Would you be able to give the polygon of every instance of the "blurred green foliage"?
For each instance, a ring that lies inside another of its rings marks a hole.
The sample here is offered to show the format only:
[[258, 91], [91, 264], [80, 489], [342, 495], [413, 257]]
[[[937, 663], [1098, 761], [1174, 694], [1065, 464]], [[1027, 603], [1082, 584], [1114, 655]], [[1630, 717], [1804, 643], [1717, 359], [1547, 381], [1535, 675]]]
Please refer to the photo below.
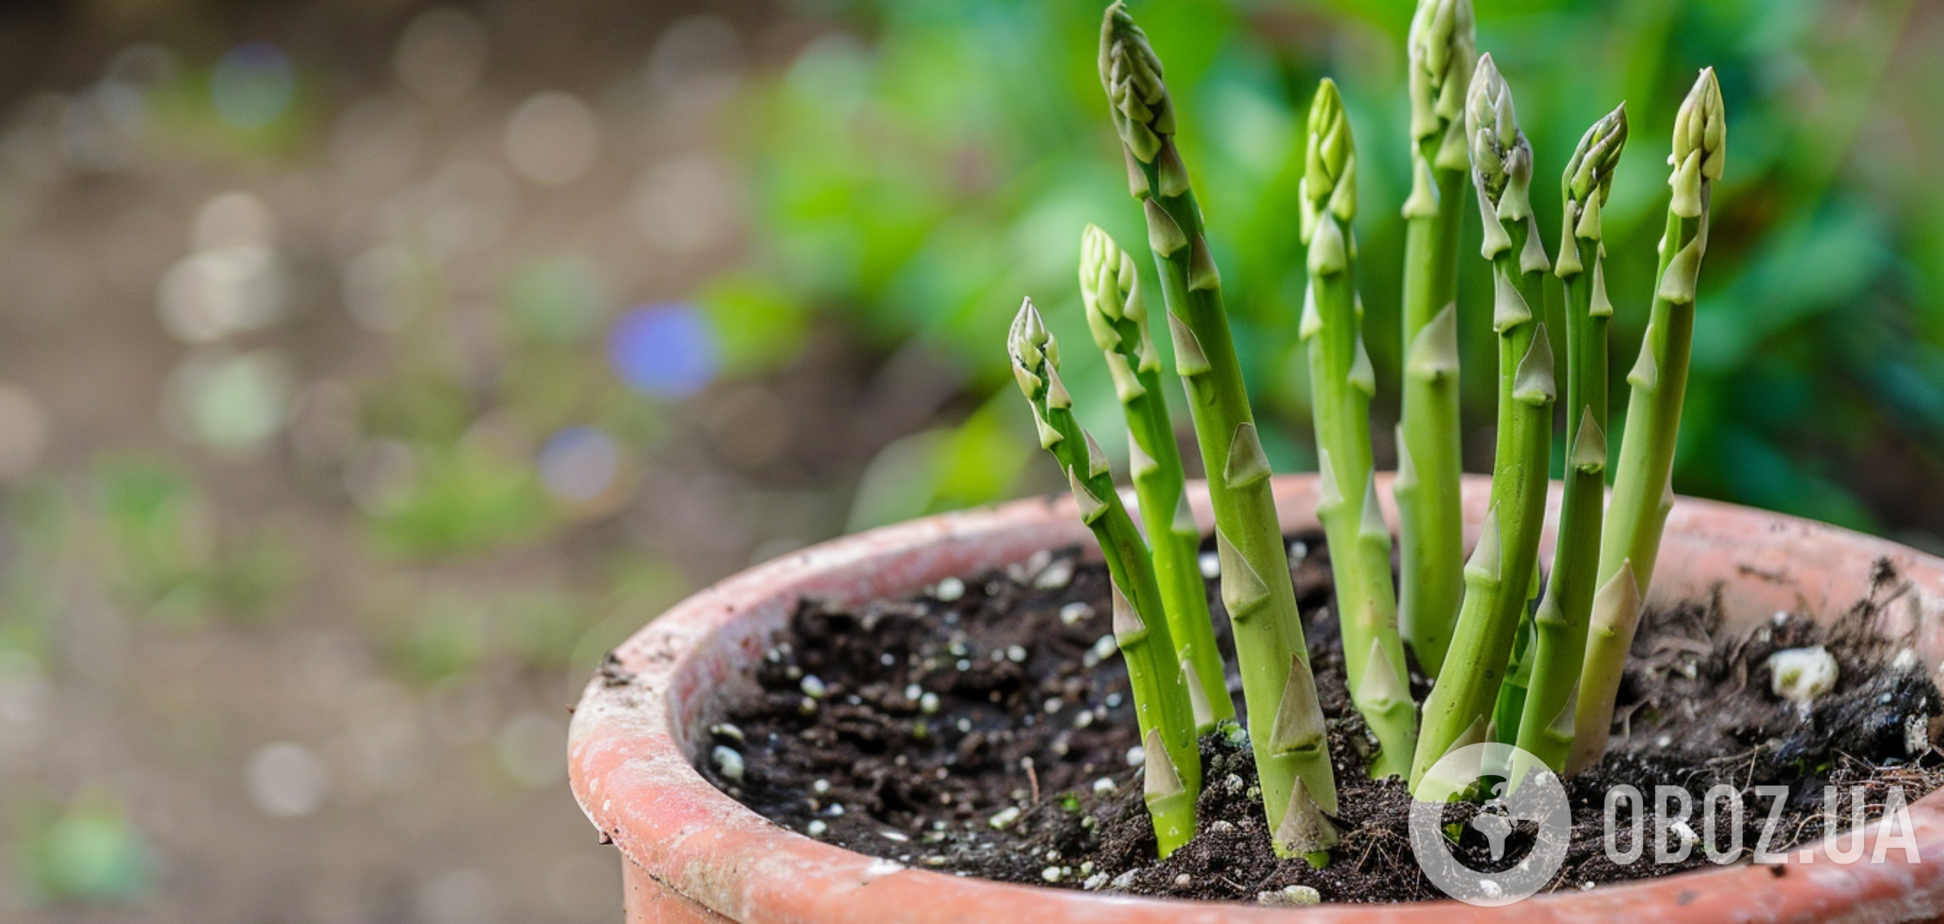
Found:
[[416, 463], [395, 493], [373, 512], [372, 537], [378, 550], [395, 555], [428, 557], [479, 552], [535, 540], [552, 521], [529, 460], [502, 450], [485, 439], [462, 439], [450, 445], [420, 444], [412, 456]]
[[97, 790], [82, 789], [66, 807], [42, 802], [29, 803], [16, 816], [17, 871], [26, 898], [36, 904], [68, 900], [103, 902], [128, 901], [145, 895], [153, 881], [151, 850], [115, 798]]
[[250, 529], [220, 527], [209, 499], [185, 473], [158, 459], [142, 456], [112, 456], [98, 460], [91, 483], [93, 493], [78, 524], [88, 531], [81, 535], [100, 570], [123, 601], [164, 621], [193, 627], [215, 615], [249, 619], [268, 615], [301, 574], [296, 552], [263, 526]]
[[[1700, 66], [1717, 66], [1731, 112], [1731, 163], [1712, 207], [1716, 222], [1699, 305], [1694, 371], [1675, 480], [1680, 491], [1723, 497], [1866, 529], [1944, 531], [1939, 437], [1944, 431], [1944, 261], [1919, 258], [1944, 244], [1944, 184], [1923, 168], [1937, 138], [1921, 99], [1944, 88], [1944, 66], [1934, 56], [1894, 54], [1913, 20], [1910, 0], [1521, 0], [1478, 4], [1479, 42], [1511, 80], [1544, 177], [1556, 175], [1585, 125], [1624, 98], [1635, 137], [1606, 212], [1617, 378], [1631, 366], [1651, 289], [1672, 112]], [[993, 0], [941, 3], [894, 0], [805, 0], [799, 12], [829, 26], [745, 100], [741, 138], [761, 233], [742, 278], [756, 272], [813, 306], [847, 315], [884, 349], [914, 337], [967, 369], [976, 395], [1004, 388], [1003, 327], [1022, 295], [1033, 296], [1059, 337], [1086, 343], [1073, 277], [1080, 228], [1091, 219], [1125, 241], [1141, 241], [1140, 215], [1128, 196], [1094, 67], [1099, 4]], [[1136, 0], [1133, 7], [1163, 57], [1184, 122], [1180, 140], [1202, 199], [1252, 392], [1284, 469], [1308, 464], [1305, 376], [1293, 331], [1303, 283], [1295, 214], [1301, 108], [1321, 75], [1335, 76], [1349, 101], [1362, 164], [1361, 281], [1381, 383], [1395, 379], [1402, 222], [1395, 217], [1407, 188], [1402, 44], [1412, 5], [1401, 0]], [[852, 522], [856, 526], [1053, 485], [1028, 465], [1029, 480], [1008, 480], [1005, 462], [1032, 434], [1024, 415], [979, 411], [962, 427], [976, 435], [930, 434], [892, 446], [868, 474]], [[1075, 348], [1069, 380], [1082, 408], [1111, 407], [1105, 377]], [[1465, 309], [1464, 363], [1489, 369], [1489, 327]], [[1489, 375], [1466, 376], [1468, 425], [1489, 425]], [[1460, 306], [1489, 305], [1483, 261], [1466, 261]], [[1872, 488], [1881, 465], [1897, 465], [1904, 498]], [[1558, 184], [1537, 182], [1535, 205], [1557, 216]], [[994, 460], [982, 477], [940, 486], [981, 457]], [[1378, 421], [1394, 415], [1395, 389], [1379, 386]], [[1908, 58], [1904, 73], [1890, 86], [1885, 68]]]
[[689, 589], [681, 575], [664, 564], [625, 554], [603, 573], [575, 582], [524, 581], [511, 586], [483, 586], [482, 582], [401, 575], [377, 583], [363, 594], [358, 616], [394, 675], [422, 686], [448, 679], [469, 677], [503, 665], [560, 673], [578, 680], [596, 669], [606, 653], [639, 628], [643, 619], [678, 601]]

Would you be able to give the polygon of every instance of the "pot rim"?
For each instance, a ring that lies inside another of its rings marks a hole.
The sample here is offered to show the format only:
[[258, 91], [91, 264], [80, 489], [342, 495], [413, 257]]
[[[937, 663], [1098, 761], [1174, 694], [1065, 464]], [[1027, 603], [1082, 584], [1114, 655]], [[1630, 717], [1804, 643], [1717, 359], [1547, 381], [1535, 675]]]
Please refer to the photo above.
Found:
[[[1380, 921], [1446, 924], [1451, 915], [1475, 913], [1455, 901], [1294, 909], [1124, 896], [1003, 883], [917, 869], [826, 844], [776, 825], [713, 787], [691, 765], [697, 725], [739, 692], [753, 689], [744, 667], [758, 658], [803, 595], [856, 603], [917, 590], [948, 575], [978, 573], [1044, 549], [1076, 544], [1098, 557], [1068, 495], [933, 516], [838, 539], [773, 560], [703, 589], [654, 619], [619, 647], [588, 685], [571, 721], [570, 785], [585, 814], [626, 857], [659, 884], [735, 921], [876, 922], [894, 914], [902, 921], [1049, 920], [1137, 922], [1250, 921]], [[1906, 639], [1927, 665], [1944, 658], [1944, 559], [1837, 527], [1717, 502], [1676, 498], [1649, 601], [1695, 598], [1734, 584], [1735, 594], [1721, 596], [1727, 622], [1749, 624], [1781, 609], [1833, 619], [1858, 600], [1876, 600], [1880, 631]], [[1773, 867], [1734, 865], [1573, 892], [1542, 894], [1510, 906], [1479, 910], [1496, 921], [1594, 921], [1654, 908], [1656, 919], [1672, 921], [1911, 920], [1944, 916], [1944, 790], [1909, 807], [1921, 862], [1841, 865], [1817, 846], [1812, 862]], [[1313, 474], [1277, 477], [1275, 495], [1286, 532], [1315, 527]], [[1468, 542], [1482, 516], [1490, 479], [1467, 475], [1465, 489]], [[1554, 483], [1542, 556], [1550, 557], [1560, 485]], [[1211, 523], [1204, 486], [1192, 482], [1189, 492], [1201, 523]], [[1387, 519], [1396, 524], [1389, 490], [1381, 490]]]

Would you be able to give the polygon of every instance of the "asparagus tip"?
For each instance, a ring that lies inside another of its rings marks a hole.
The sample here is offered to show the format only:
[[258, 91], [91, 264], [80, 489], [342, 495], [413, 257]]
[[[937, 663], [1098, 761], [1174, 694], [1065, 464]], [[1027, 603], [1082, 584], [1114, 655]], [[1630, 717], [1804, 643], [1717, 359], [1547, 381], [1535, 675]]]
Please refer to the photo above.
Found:
[[1021, 390], [1029, 400], [1038, 399], [1047, 384], [1044, 373], [1052, 340], [1029, 296], [1024, 301], [1010, 328], [1008, 338], [1008, 350], [1016, 380]]
[[1677, 114], [1670, 166], [1683, 167], [1690, 156], [1698, 153], [1700, 157], [1699, 173], [1711, 181], [1721, 179], [1725, 157], [1725, 107], [1714, 67], [1703, 68]]
[[1429, 138], [1448, 125], [1460, 123], [1464, 93], [1476, 61], [1474, 13], [1471, 0], [1419, 0], [1408, 32], [1407, 49], [1410, 62], [1409, 87], [1412, 110], [1411, 127], [1412, 137], [1417, 140]]
[[1472, 138], [1474, 161], [1484, 155], [1491, 155], [1513, 146], [1519, 135], [1518, 121], [1509, 86], [1489, 52], [1481, 55], [1474, 70], [1467, 96], [1466, 116], [1467, 134]]
[[[1488, 216], [1502, 221], [1524, 219], [1531, 215], [1528, 190], [1533, 168], [1532, 150], [1519, 125], [1509, 85], [1488, 53], [1481, 56], [1475, 70], [1467, 97], [1466, 124], [1475, 181], [1481, 191], [1480, 204]], [[1494, 238], [1487, 243], [1488, 259], [1499, 249]]]
[[1308, 114], [1308, 140], [1305, 175], [1302, 182], [1306, 244], [1314, 231], [1315, 219], [1326, 210], [1340, 221], [1347, 222], [1354, 217], [1356, 206], [1356, 162], [1353, 137], [1340, 93], [1334, 81], [1326, 77], [1321, 80]]
[[1104, 12], [1097, 65], [1100, 79], [1112, 106], [1115, 127], [1129, 153], [1142, 163], [1152, 163], [1163, 147], [1164, 139], [1174, 131], [1174, 116], [1163, 76], [1162, 64], [1152, 49], [1144, 32], [1133, 21], [1124, 4], [1117, 0]]

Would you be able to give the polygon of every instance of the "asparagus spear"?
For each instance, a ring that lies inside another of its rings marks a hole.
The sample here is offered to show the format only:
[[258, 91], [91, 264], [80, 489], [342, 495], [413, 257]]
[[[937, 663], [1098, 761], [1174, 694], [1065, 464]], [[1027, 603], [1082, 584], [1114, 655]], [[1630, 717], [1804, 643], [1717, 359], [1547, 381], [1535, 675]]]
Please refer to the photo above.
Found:
[[1145, 799], [1153, 821], [1162, 858], [1194, 836], [1196, 804], [1200, 789], [1200, 760], [1189, 696], [1181, 677], [1148, 548], [1121, 501], [1106, 457], [1093, 437], [1082, 429], [1073, 415], [1071, 398], [1058, 374], [1058, 346], [1029, 299], [1024, 302], [1011, 327], [1008, 345], [1016, 381], [1032, 406], [1042, 446], [1052, 453], [1067, 473], [1084, 522], [1093, 530], [1108, 565], [1114, 590], [1114, 631], [1129, 675], [1139, 730], [1146, 750]]
[[1588, 128], [1562, 176], [1563, 225], [1556, 273], [1564, 283], [1569, 354], [1566, 405], [1568, 454], [1558, 536], [1550, 579], [1535, 618], [1535, 646], [1530, 658], [1531, 676], [1516, 740], [1519, 747], [1541, 759], [1553, 772], [1563, 772], [1572, 741], [1576, 698], [1599, 560], [1599, 539], [1603, 517], [1607, 448], [1608, 326], [1613, 310], [1604, 288], [1601, 213], [1628, 134], [1624, 103]]
[[1132, 474], [1142, 521], [1154, 552], [1153, 562], [1169, 627], [1194, 710], [1197, 731], [1205, 733], [1235, 716], [1220, 655], [1216, 648], [1204, 584], [1198, 568], [1200, 532], [1184, 495], [1184, 473], [1165, 396], [1161, 390], [1161, 361], [1152, 341], [1135, 262], [1101, 229], [1090, 223], [1083, 232], [1080, 284], [1091, 334], [1104, 355], [1128, 424]]
[[1460, 487], [1461, 467], [1455, 289], [1464, 174], [1469, 161], [1463, 122], [1464, 95], [1475, 65], [1473, 12], [1470, 0], [1419, 0], [1408, 41], [1413, 185], [1402, 211], [1408, 222], [1402, 314], [1406, 351], [1398, 439], [1398, 474], [1393, 486], [1400, 517], [1399, 627], [1423, 668], [1435, 675], [1442, 665], [1463, 592]]
[[1595, 595], [1575, 720], [1575, 738], [1567, 764], [1569, 773], [1590, 766], [1604, 754], [1621, 671], [1651, 579], [1665, 520], [1672, 501], [1671, 471], [1689, 363], [1696, 285], [1707, 242], [1709, 207], [1713, 183], [1721, 178], [1725, 163], [1725, 108], [1713, 68], [1703, 69], [1677, 113], [1673, 136], [1668, 217], [1659, 252], [1658, 284], [1638, 359], [1628, 377], [1631, 391], [1612, 497], [1602, 535]]
[[1495, 290], [1493, 326], [1499, 337], [1498, 428], [1490, 509], [1481, 527], [1478, 543], [1464, 570], [1466, 589], [1451, 647], [1424, 709], [1423, 725], [1412, 769], [1413, 787], [1448, 750], [1491, 737], [1488, 725], [1531, 585], [1544, 509], [1555, 385], [1552, 354], [1538, 314], [1543, 308], [1543, 280], [1550, 267], [1528, 196], [1533, 167], [1532, 149], [1518, 127], [1509, 88], [1487, 53], [1479, 59], [1469, 92], [1466, 113], [1474, 180], [1483, 219], [1483, 255], [1492, 262]]
[[1334, 777], [1269, 480], [1270, 470], [1257, 434], [1222, 301], [1219, 275], [1204, 237], [1201, 213], [1173, 138], [1177, 123], [1159, 59], [1120, 1], [1104, 13], [1098, 62], [1100, 75], [1123, 146], [1131, 193], [1142, 203], [1174, 342], [1177, 370], [1183, 379], [1209, 484], [1221, 564], [1222, 597], [1234, 629], [1254, 752], [1273, 844], [1281, 855], [1303, 854], [1320, 864], [1329, 837], [1303, 821], [1336, 808]]
[[1379, 510], [1373, 470], [1369, 410], [1375, 386], [1352, 281], [1355, 247], [1350, 225], [1356, 209], [1356, 160], [1350, 127], [1335, 83], [1324, 78], [1309, 112], [1306, 174], [1301, 183], [1302, 236], [1308, 248], [1309, 285], [1299, 334], [1308, 345], [1314, 424], [1320, 462], [1318, 515], [1328, 535], [1349, 688], [1354, 702], [1379, 740], [1380, 750], [1370, 764], [1371, 776], [1406, 775], [1415, 742], [1415, 709], [1409, 693], [1390, 568], [1392, 539]]

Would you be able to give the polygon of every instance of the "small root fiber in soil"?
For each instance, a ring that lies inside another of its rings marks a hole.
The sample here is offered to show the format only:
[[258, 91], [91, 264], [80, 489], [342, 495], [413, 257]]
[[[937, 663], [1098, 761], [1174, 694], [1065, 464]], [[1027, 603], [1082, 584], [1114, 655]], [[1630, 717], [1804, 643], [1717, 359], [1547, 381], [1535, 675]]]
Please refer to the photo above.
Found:
[[[806, 599], [759, 666], [759, 696], [730, 706], [700, 748], [698, 767], [717, 786], [778, 824], [856, 851], [923, 868], [1006, 881], [1153, 896], [1248, 901], [1283, 901], [1285, 886], [1308, 886], [1330, 902], [1397, 902], [1442, 898], [1415, 862], [1408, 829], [1410, 794], [1398, 779], [1370, 780], [1363, 769], [1375, 744], [1346, 694], [1326, 548], [1319, 534], [1291, 537], [1291, 568], [1338, 771], [1341, 841], [1323, 870], [1272, 853], [1245, 734], [1214, 732], [1201, 740], [1204, 768], [1197, 837], [1161, 861], [1141, 795], [1139, 744], [1125, 674], [1112, 640], [1107, 571], [1066, 548], [1004, 570], [946, 580], [918, 595], [849, 609]], [[1655, 786], [1680, 787], [1692, 798], [1694, 831], [1710, 788], [1726, 784], [1744, 801], [1742, 845], [1754, 847], [1774, 806], [1755, 786], [1787, 786], [1782, 821], [1767, 848], [1778, 853], [1823, 837], [1824, 786], [1864, 787], [1869, 817], [1878, 817], [1892, 789], [1909, 804], [1944, 783], [1944, 760], [1925, 731], [1944, 703], [1914, 657], [1872, 631], [1877, 605], [1894, 597], [1902, 579], [1884, 565], [1874, 576], [1878, 592], [1830, 627], [1787, 612], [1748, 633], [1721, 630], [1717, 598], [1646, 613], [1626, 671], [1609, 752], [1601, 764], [1565, 782], [1575, 822], [1566, 861], [1549, 888], [1578, 889], [1709, 865], [1699, 843], [1681, 863], [1615, 865], [1604, 850], [1603, 810], [1608, 789], [1628, 784], [1648, 798], [1639, 826], [1622, 817], [1619, 845], [1641, 830], [1649, 858], [1656, 830], [1679, 841], [1672, 820], [1653, 816]], [[1839, 683], [1806, 710], [1772, 695], [1766, 660], [1776, 650], [1821, 644], [1839, 659]], [[1498, 862], [1468, 825], [1453, 852], [1474, 869], [1500, 868], [1518, 859], [1531, 834], [1515, 831]], [[1219, 596], [1211, 583], [1210, 599], [1226, 661], [1235, 664]], [[1448, 808], [1447, 822], [1465, 822], [1475, 805]], [[1421, 699], [1429, 682], [1413, 674], [1413, 693]], [[1239, 679], [1229, 685], [1240, 708]]]

